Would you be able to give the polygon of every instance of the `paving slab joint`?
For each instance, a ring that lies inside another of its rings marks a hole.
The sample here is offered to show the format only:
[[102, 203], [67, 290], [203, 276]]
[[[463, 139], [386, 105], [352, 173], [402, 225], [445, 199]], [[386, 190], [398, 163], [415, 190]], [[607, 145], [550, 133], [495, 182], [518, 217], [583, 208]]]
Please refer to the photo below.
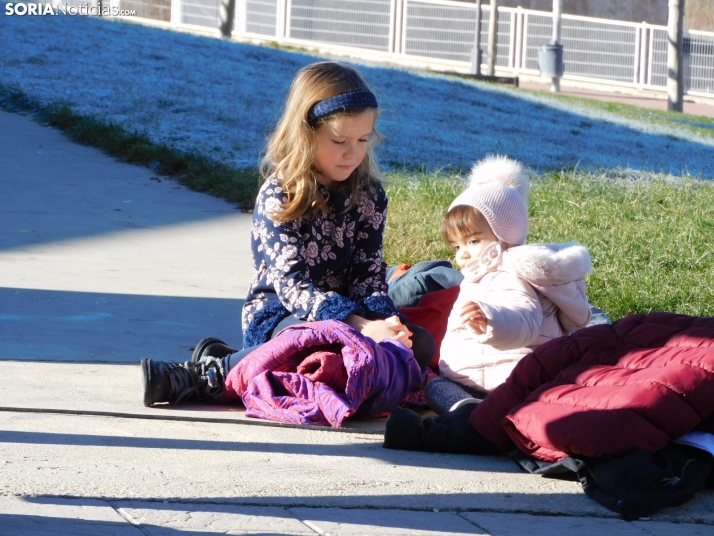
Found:
[[127, 522], [138, 530], [143, 534], [147, 536], [152, 536], [150, 532], [149, 532], [143, 527], [141, 523], [137, 523], [130, 515], [125, 512], [123, 508], [119, 507], [111, 502], [107, 502], [108, 506], [109, 506], [122, 518]]

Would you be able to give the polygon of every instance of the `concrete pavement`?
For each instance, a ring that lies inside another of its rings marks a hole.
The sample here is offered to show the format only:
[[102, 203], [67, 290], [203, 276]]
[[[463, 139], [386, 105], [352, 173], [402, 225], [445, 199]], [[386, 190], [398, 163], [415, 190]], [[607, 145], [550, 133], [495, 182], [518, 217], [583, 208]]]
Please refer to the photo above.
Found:
[[586, 497], [576, 482], [546, 479], [521, 472], [510, 459], [391, 451], [380, 448], [384, 419], [357, 421], [342, 431], [278, 425], [245, 418], [240, 407], [185, 405], [174, 408], [143, 408], [138, 358], [188, 359], [192, 344], [209, 334], [240, 345], [239, 314], [250, 276], [249, 216], [220, 200], [187, 189], [144, 168], [123, 164], [93, 149], [72, 144], [59, 133], [23, 116], [0, 112], [0, 426], [0, 534], [129, 534], [172, 535], [181, 533], [382, 535], [423, 534], [543, 535], [557, 533], [632, 535], [714, 535], [714, 493], [704, 492], [685, 505], [663, 511], [651, 519], [628, 523]]

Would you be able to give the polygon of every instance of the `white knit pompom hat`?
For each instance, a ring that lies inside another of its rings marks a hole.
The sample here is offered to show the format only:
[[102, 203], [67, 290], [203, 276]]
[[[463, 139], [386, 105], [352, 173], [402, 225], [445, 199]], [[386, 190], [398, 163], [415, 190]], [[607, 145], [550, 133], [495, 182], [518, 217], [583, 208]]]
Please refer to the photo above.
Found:
[[521, 245], [525, 243], [529, 226], [527, 203], [530, 186], [528, 174], [519, 163], [504, 156], [490, 156], [477, 163], [473, 168], [469, 180], [469, 187], [454, 200], [448, 210], [458, 205], [466, 205], [474, 207], [483, 214], [495, 235], [500, 241], [513, 245]]

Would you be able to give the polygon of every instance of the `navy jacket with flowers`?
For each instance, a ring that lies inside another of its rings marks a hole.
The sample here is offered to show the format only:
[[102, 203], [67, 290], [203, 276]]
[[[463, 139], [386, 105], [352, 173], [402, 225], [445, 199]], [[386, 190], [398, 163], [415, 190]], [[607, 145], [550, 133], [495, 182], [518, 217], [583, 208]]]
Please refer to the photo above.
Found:
[[254, 273], [243, 310], [242, 322], [244, 346], [249, 347], [268, 341], [279, 322], [291, 314], [305, 321], [344, 320], [353, 313], [369, 319], [384, 318], [397, 314], [396, 308], [387, 294], [386, 267], [382, 259], [383, 249], [382, 241], [388, 200], [381, 184], [374, 183], [368, 195], [348, 211], [343, 212], [350, 200], [350, 194], [319, 186], [320, 193], [328, 199], [328, 211], [306, 219], [302, 218], [284, 223], [277, 223], [268, 218], [268, 213], [279, 209], [285, 199], [280, 184], [274, 174], [263, 185], [257, 197], [252, 226], [252, 248]]

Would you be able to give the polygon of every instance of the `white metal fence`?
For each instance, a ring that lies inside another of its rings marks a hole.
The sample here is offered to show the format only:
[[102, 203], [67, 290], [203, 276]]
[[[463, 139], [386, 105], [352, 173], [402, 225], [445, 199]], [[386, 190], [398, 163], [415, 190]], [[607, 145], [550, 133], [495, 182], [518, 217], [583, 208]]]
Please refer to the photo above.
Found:
[[[432, 65], [468, 72], [471, 66], [476, 35], [476, 7], [473, 3], [451, 0], [236, 0], [235, 35], [276, 41], [288, 44], [301, 44], [369, 52], [373, 54], [424, 61]], [[666, 88], [667, 30], [662, 26], [567, 15], [562, 15], [562, 22], [565, 68], [564, 78], [613, 85], [659, 90]], [[499, 13], [496, 67], [502, 73], [538, 75], [538, 48], [552, 39], [552, 13], [501, 7]], [[221, 0], [118, 0], [122, 10], [140, 7], [139, 17], [168, 22], [176, 26], [217, 29], [219, 25]], [[687, 94], [714, 97], [714, 33], [685, 31], [684, 56], [684, 89]], [[490, 5], [483, 5], [480, 31], [478, 37], [482, 50], [486, 51]]]

